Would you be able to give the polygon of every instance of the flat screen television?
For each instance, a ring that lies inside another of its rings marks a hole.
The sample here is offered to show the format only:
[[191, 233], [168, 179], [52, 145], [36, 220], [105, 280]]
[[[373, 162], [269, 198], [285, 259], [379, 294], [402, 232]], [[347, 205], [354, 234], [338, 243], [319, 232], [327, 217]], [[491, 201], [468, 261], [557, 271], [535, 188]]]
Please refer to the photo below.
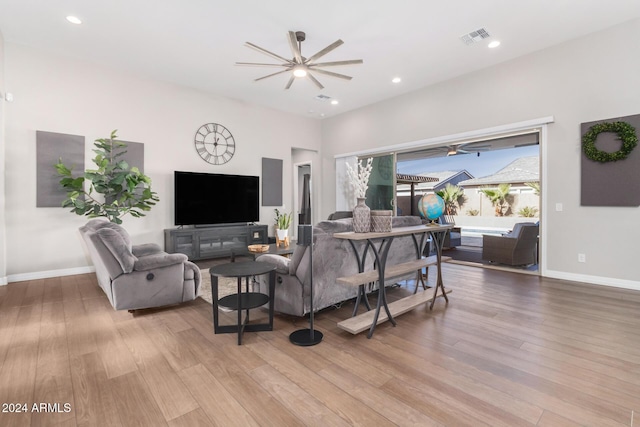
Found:
[[175, 225], [211, 225], [235, 223], [249, 223], [259, 221], [259, 176], [248, 176], [175, 171], [174, 175]]

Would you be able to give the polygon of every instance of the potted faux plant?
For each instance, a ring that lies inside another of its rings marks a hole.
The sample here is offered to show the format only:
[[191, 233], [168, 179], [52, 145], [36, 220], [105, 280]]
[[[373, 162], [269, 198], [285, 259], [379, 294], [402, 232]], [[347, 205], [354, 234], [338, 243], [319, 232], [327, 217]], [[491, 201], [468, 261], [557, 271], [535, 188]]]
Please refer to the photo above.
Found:
[[108, 138], [96, 139], [94, 152], [97, 154], [93, 160], [98, 169], [86, 170], [82, 176], [74, 177], [72, 173], [72, 167], [66, 167], [61, 158], [55, 167], [61, 177], [60, 184], [67, 192], [67, 198], [63, 201], [62, 207], [71, 207], [71, 212], [91, 218], [104, 217], [117, 224], [123, 223], [121, 217], [128, 214], [134, 217], [143, 217], [159, 199], [156, 193], [151, 190], [151, 178], [141, 173], [137, 167], [132, 167], [120, 157], [125, 153], [126, 144], [118, 140], [115, 129]]
[[292, 217], [292, 213], [280, 213], [279, 209], [275, 209], [275, 215], [277, 244], [280, 245], [281, 241], [285, 247], [289, 244], [288, 230], [291, 224]]

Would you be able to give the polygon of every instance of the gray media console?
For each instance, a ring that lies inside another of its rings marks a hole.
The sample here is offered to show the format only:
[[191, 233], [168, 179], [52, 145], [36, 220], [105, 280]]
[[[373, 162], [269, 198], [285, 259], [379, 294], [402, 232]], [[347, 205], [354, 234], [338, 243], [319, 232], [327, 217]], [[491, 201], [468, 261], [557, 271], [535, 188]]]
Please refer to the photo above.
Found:
[[169, 253], [182, 253], [187, 255], [190, 260], [197, 260], [243, 254], [248, 253], [248, 245], [255, 244], [268, 244], [268, 236], [267, 225], [230, 225], [228, 226], [201, 227], [174, 229], [165, 229], [165, 251]]

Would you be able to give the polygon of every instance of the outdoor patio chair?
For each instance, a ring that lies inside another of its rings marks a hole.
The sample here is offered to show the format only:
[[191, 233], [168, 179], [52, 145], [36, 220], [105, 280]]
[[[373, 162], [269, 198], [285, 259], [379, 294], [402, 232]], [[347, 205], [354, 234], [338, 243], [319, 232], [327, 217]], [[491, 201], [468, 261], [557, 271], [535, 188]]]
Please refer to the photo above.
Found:
[[482, 259], [491, 262], [512, 265], [528, 265], [537, 263], [537, 246], [539, 229], [538, 225], [531, 223], [516, 223], [512, 232], [502, 236], [488, 235], [483, 235]]

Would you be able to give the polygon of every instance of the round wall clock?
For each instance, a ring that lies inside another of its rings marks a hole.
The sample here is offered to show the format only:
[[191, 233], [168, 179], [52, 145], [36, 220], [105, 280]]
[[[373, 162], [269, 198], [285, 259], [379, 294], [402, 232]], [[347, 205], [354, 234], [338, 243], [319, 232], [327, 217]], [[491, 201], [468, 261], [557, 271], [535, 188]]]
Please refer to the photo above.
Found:
[[228, 129], [220, 124], [212, 123], [208, 123], [201, 126], [197, 131], [194, 138], [195, 148], [202, 159], [211, 164], [220, 165], [228, 162], [233, 157], [235, 150], [235, 141], [232, 135]]

